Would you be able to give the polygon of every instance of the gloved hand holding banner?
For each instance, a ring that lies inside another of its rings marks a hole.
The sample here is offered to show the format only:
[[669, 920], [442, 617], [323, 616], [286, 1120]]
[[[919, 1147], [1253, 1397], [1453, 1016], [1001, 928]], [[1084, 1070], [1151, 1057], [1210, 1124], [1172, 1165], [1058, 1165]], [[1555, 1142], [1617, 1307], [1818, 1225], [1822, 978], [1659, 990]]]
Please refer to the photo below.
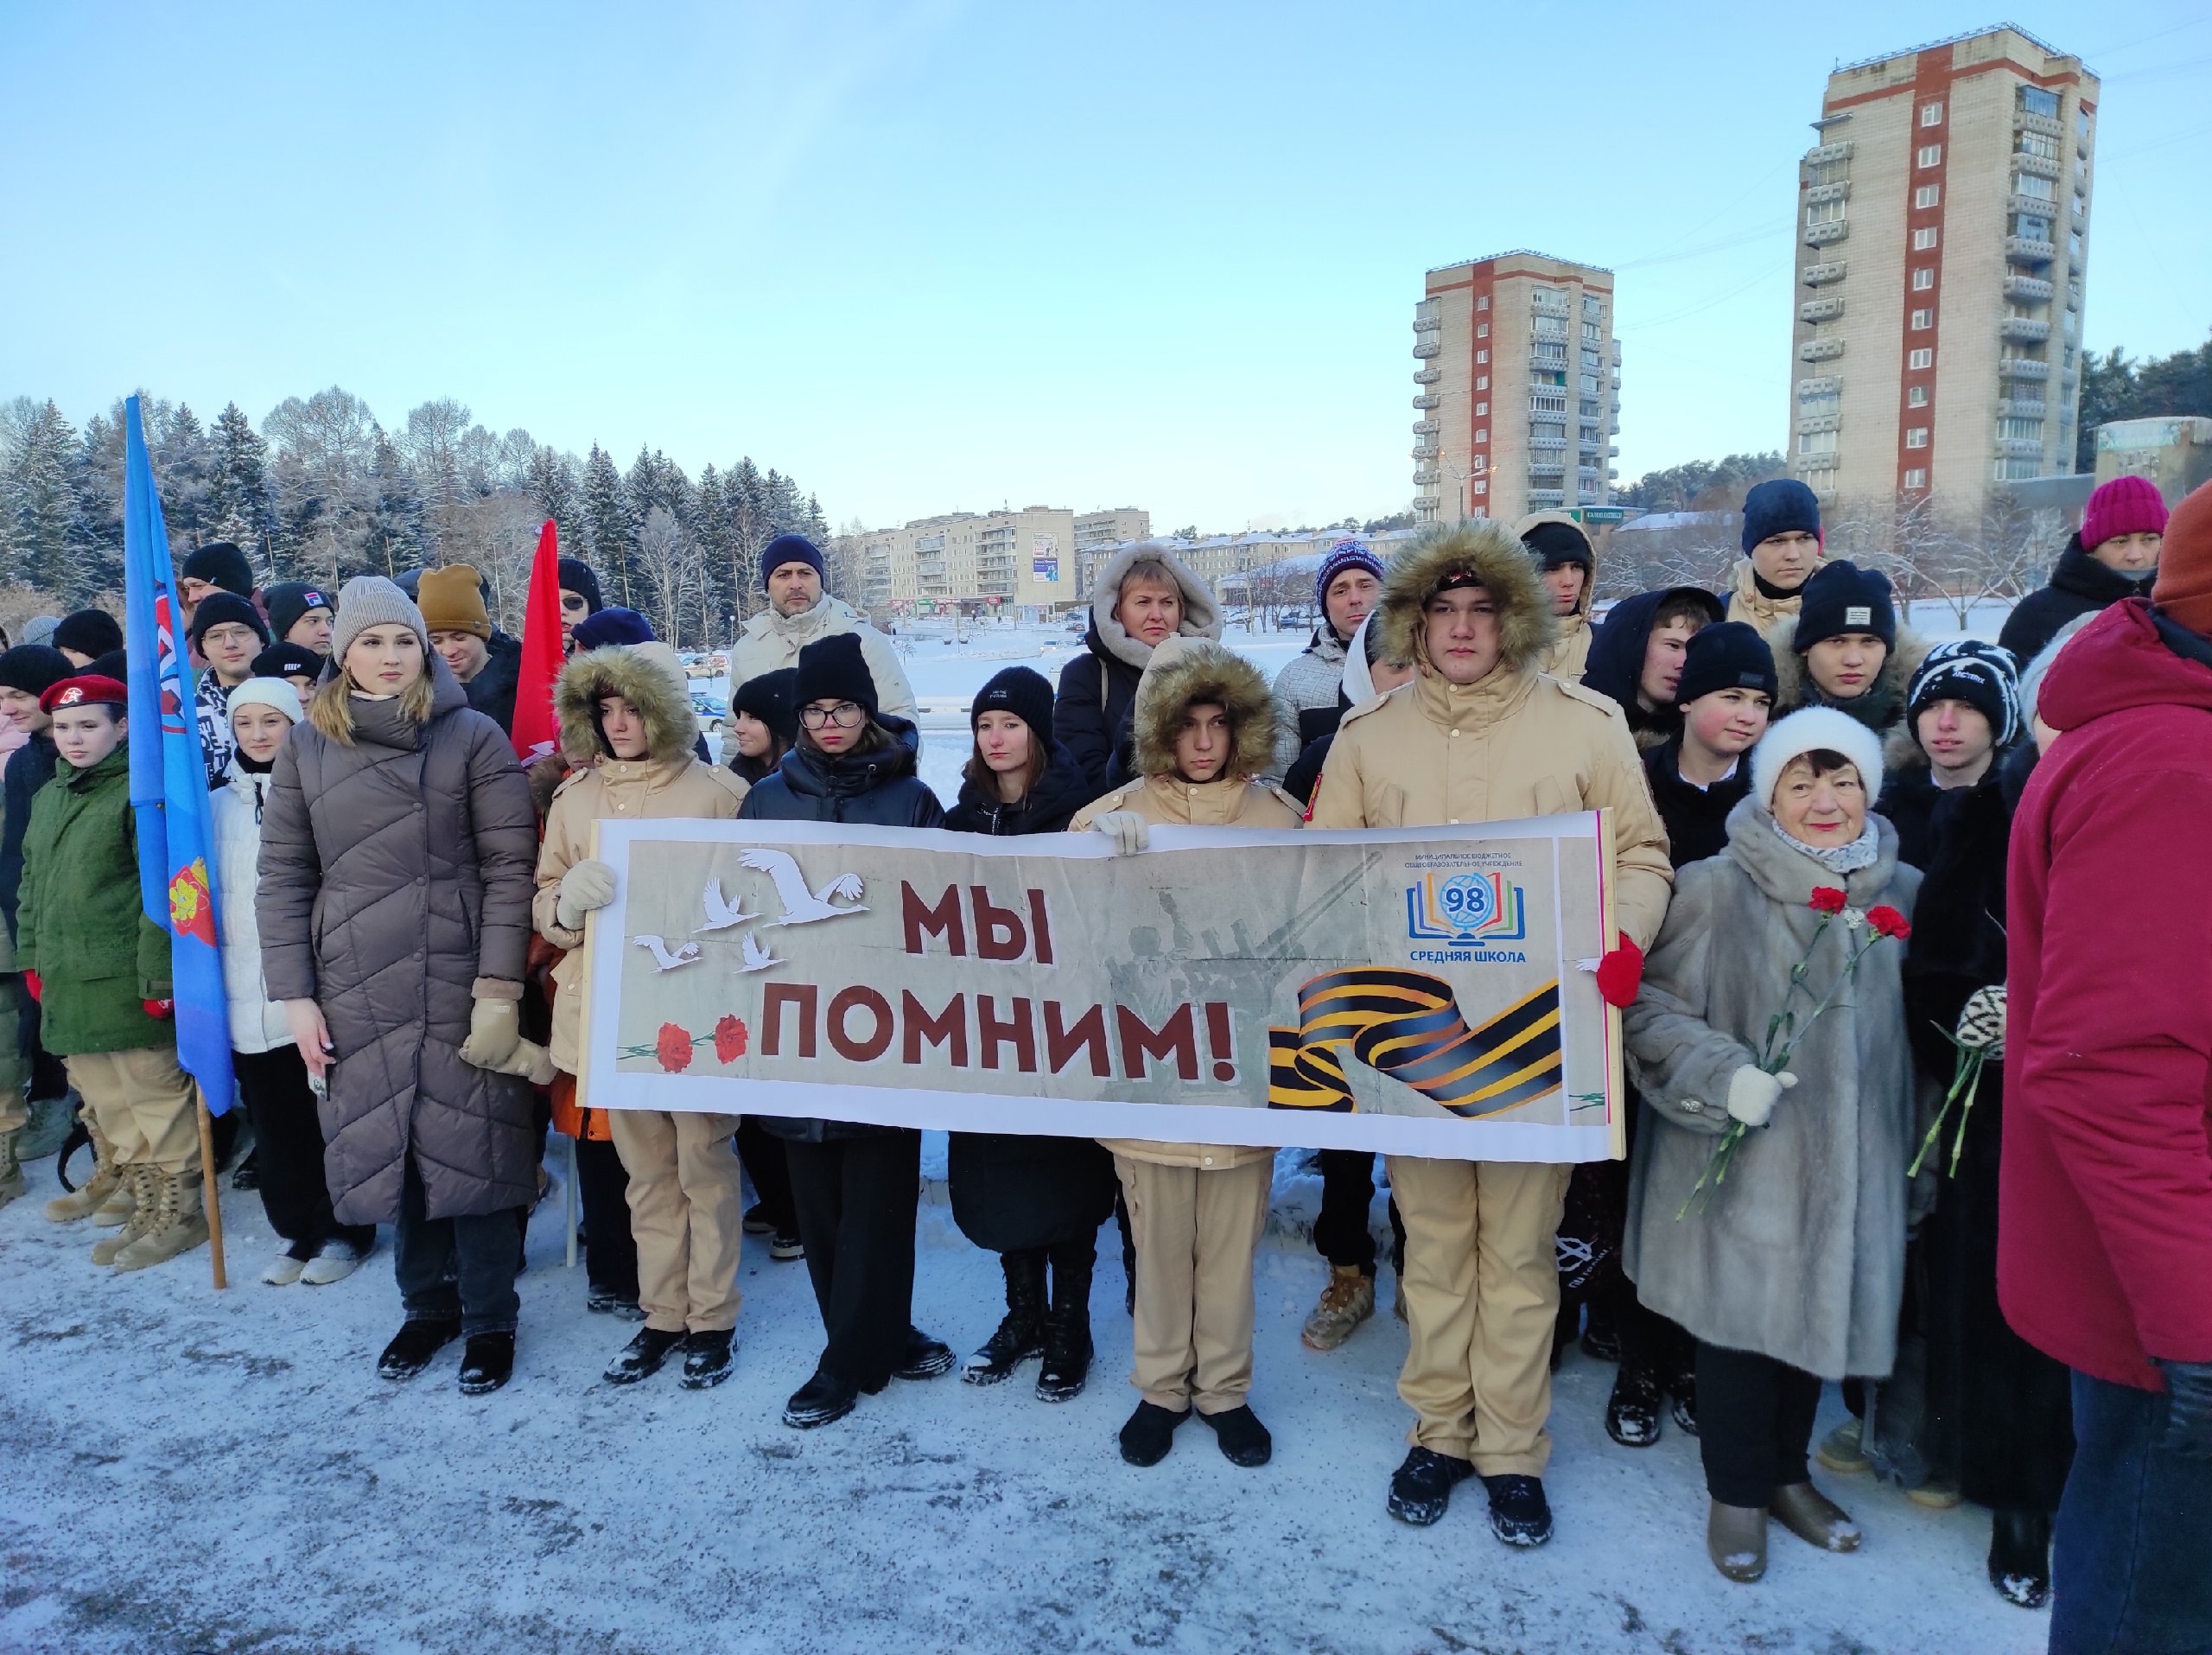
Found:
[[1367, 1149], [1433, 1157], [1565, 1162], [1618, 1156], [1624, 1134], [1617, 1018], [1581, 962], [1611, 947], [1610, 837], [1593, 812], [1515, 823], [1359, 832], [1153, 829], [1150, 850], [1127, 856], [1095, 832], [999, 839], [948, 832], [751, 821], [601, 821], [594, 856], [616, 870], [615, 900], [592, 916], [584, 987], [588, 1055], [581, 1099], [592, 1105], [803, 1116], [953, 1130]]

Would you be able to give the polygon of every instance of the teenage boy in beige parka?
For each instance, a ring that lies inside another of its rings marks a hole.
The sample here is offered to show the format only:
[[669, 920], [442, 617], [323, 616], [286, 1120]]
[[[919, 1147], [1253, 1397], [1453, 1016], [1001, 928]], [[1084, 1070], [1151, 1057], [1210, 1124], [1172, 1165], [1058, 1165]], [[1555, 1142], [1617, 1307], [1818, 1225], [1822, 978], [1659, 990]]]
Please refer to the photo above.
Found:
[[[1320, 830], [1472, 824], [1610, 808], [1617, 864], [1616, 907], [1624, 945], [1599, 978], [1616, 1004], [1631, 997], [1640, 950], [1657, 934], [1672, 879], [1667, 842], [1621, 710], [1603, 696], [1542, 674], [1540, 663], [1556, 634], [1552, 608], [1526, 547], [1502, 524], [1480, 520], [1438, 533], [1399, 553], [1388, 570], [1377, 614], [1387, 657], [1416, 662], [1412, 683], [1346, 715], [1319, 784], [1309, 825]], [[1417, 1415], [1410, 1452], [1393, 1478], [1389, 1509], [1403, 1521], [1424, 1525], [1443, 1516], [1453, 1484], [1478, 1471], [1487, 1486], [1493, 1531], [1509, 1544], [1539, 1545], [1549, 1537], [1552, 1519], [1541, 1480], [1549, 1454], [1550, 1349], [1558, 1294], [1554, 1246], [1570, 1168], [1543, 1164], [1433, 1160], [1390, 1155], [1389, 1175], [1408, 1237], [1402, 1288], [1411, 1337], [1399, 1393]]]

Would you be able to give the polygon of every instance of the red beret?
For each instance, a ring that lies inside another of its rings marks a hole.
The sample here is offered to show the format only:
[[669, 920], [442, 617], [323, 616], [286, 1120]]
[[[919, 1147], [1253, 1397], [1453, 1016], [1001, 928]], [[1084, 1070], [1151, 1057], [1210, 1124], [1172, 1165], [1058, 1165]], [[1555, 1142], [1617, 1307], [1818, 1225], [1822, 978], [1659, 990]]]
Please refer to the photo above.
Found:
[[124, 708], [127, 713], [129, 697], [128, 686], [112, 678], [97, 674], [86, 674], [60, 680], [46, 690], [40, 698], [40, 709], [49, 715], [63, 708], [84, 705], [108, 705]]

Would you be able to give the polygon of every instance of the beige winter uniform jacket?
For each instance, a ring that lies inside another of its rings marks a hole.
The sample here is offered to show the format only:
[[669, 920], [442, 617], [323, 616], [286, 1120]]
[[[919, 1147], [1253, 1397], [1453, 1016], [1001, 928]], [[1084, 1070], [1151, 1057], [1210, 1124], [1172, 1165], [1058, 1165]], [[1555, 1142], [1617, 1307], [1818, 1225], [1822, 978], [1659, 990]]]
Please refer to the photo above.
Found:
[[1783, 619], [1795, 619], [1802, 608], [1802, 595], [1779, 599], [1770, 599], [1758, 590], [1754, 576], [1754, 565], [1746, 556], [1736, 566], [1728, 599], [1726, 619], [1749, 623], [1764, 633]]
[[1568, 617], [1559, 618], [1560, 635], [1558, 640], [1540, 656], [1539, 671], [1567, 682], [1579, 684], [1585, 672], [1593, 635], [1587, 612], [1588, 597], [1586, 592], [1584, 608]]

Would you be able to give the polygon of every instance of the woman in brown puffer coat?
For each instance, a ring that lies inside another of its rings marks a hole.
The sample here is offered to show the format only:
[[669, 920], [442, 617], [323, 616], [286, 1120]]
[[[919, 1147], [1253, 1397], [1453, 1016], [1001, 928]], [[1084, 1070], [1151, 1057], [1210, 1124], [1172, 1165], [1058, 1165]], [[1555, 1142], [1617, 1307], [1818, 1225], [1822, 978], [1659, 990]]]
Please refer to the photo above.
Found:
[[430, 651], [420, 612], [391, 582], [365, 576], [346, 584], [333, 640], [333, 659], [308, 712], [279, 754], [264, 813], [257, 907], [267, 990], [285, 1004], [300, 1051], [329, 1090], [321, 1108], [327, 1180], [340, 1223], [395, 1222], [395, 1267], [408, 1319], [378, 1363], [385, 1378], [411, 1378], [444, 1344], [467, 1334], [461, 1388], [474, 1395], [502, 1386], [512, 1372], [521, 1215], [536, 1195], [537, 1160], [531, 1091], [525, 1079], [498, 1071], [517, 1059], [518, 1005], [531, 933], [537, 831], [528, 786], [506, 737], [491, 719], [469, 709], [463, 689]]

